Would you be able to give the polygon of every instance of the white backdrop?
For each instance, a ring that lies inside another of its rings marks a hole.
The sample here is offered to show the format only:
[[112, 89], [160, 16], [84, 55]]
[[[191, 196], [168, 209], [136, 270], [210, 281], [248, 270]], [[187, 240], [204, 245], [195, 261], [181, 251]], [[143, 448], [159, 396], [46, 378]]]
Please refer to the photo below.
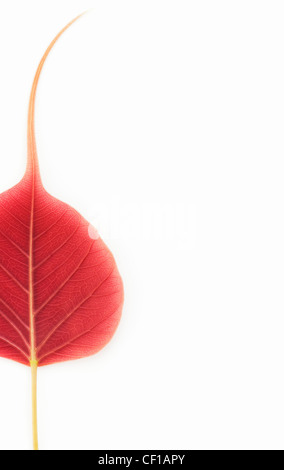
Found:
[[[169, 0], [31, 1], [0, 2], [0, 191], [10, 188], [22, 177], [25, 167], [26, 121], [29, 92], [36, 67], [48, 43], [68, 21], [87, 8], [94, 8], [62, 37], [47, 62], [39, 85], [36, 109], [36, 131], [42, 179], [48, 191], [77, 209], [96, 227], [114, 254], [125, 284], [125, 305], [121, 322], [114, 339], [95, 357], [39, 369], [39, 443], [41, 449], [283, 449], [284, 390], [283, 371], [284, 295], [284, 187], [283, 183], [284, 75], [284, 6], [282, 1], [195, 1]], [[31, 432], [30, 375], [27, 367], [0, 358], [0, 449], [31, 449]]]

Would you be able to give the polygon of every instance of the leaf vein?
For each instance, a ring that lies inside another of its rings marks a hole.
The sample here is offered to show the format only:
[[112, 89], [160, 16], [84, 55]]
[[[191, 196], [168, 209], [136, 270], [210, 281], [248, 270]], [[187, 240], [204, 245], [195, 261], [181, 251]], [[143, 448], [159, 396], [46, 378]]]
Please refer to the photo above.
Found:
[[107, 316], [89, 329], [81, 333], [70, 340], [66, 341], [63, 345], [58, 346], [58, 347], [53, 349], [47, 353], [38, 358], [38, 362], [39, 361], [55, 352], [60, 350], [64, 348], [65, 346], [69, 345], [81, 337], [89, 333], [93, 330], [97, 328], [100, 324], [112, 317], [117, 311], [119, 309], [117, 309], [109, 315]]
[[12, 280], [26, 293], [28, 294], [29, 293], [28, 289], [27, 289], [22, 285], [20, 281], [18, 281], [12, 273], [4, 267], [2, 263], [0, 261], [0, 266], [1, 268], [10, 278]]
[[27, 229], [29, 228], [28, 226], [17, 217], [11, 212], [2, 204], [1, 203], [1, 208], [4, 210], [12, 217]]
[[40, 238], [58, 223], [68, 211], [68, 209], [66, 209], [56, 221], [45, 230], [43, 231], [39, 234], [33, 238], [33, 241], [38, 240]]
[[0, 339], [3, 341], [4, 341], [9, 344], [13, 347], [17, 349], [23, 354], [25, 358], [29, 361], [29, 357], [28, 356], [23, 349], [11, 341], [4, 337], [0, 335]]
[[24, 255], [28, 258], [28, 254], [15, 242], [12, 240], [1, 231], [0, 230], [0, 234], [5, 238], [13, 245]]
[[28, 330], [29, 330], [29, 327], [10, 306], [1, 298], [0, 299], [0, 300], [5, 307], [11, 312], [24, 327]]
[[80, 227], [81, 225], [81, 223], [79, 223], [75, 230], [54, 252], [49, 255], [43, 260], [36, 265], [33, 269], [34, 271], [37, 269], [49, 259], [68, 243], [69, 240], [73, 237]]
[[95, 240], [90, 244], [90, 246], [86, 255], [80, 261], [80, 262], [68, 277], [64, 281], [55, 291], [36, 311], [35, 314], [36, 315], [56, 296], [59, 292], [68, 282], [72, 277], [78, 270], [85, 260], [89, 255]]
[[89, 300], [99, 288], [112, 274], [114, 270], [114, 268], [112, 268], [111, 272], [107, 275], [105, 279], [97, 286], [96, 287], [93, 292], [89, 295], [82, 301], [76, 307], [57, 323], [54, 327], [44, 339], [41, 343], [37, 349], [38, 352], [48, 340], [62, 324], [66, 322], [69, 318], [81, 308], [83, 304]]
[[0, 314], [14, 329], [19, 335], [20, 336], [27, 347], [29, 350], [29, 344], [21, 331], [12, 320], [8, 317], [0, 310]]

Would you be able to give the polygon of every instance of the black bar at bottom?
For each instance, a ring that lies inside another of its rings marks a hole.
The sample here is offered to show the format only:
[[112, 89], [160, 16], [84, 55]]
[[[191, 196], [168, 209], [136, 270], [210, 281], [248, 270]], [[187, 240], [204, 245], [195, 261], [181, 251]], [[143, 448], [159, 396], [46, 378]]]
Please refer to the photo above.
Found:
[[103, 451], [92, 451], [93, 455], [92, 460], [95, 465], [95, 468], [99, 468], [105, 466], [105, 465], [118, 466], [122, 468], [127, 468], [135, 470], [137, 468], [143, 467], [144, 468], [156, 466], [170, 467], [175, 466], [186, 466], [189, 462], [189, 450], [172, 450], [168, 451], [162, 450], [135, 450], [131, 451], [127, 450], [122, 450], [118, 451], [112, 450], [105, 450]]

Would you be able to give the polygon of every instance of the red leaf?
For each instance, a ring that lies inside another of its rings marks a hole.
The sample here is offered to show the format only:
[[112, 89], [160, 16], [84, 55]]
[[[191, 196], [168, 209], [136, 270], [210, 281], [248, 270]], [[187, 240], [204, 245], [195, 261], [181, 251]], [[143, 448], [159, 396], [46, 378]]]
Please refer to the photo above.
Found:
[[34, 105], [38, 80], [47, 55], [59, 37], [73, 22], [73, 21], [61, 31], [48, 48], [38, 68], [31, 92], [28, 121], [28, 161], [26, 173], [20, 183], [11, 189], [0, 195], [0, 355], [27, 365], [35, 363], [41, 366], [57, 362], [89, 356], [100, 350], [112, 337], [120, 319], [123, 300], [123, 291], [122, 282], [112, 254], [87, 221], [74, 209], [53, 197], [45, 191], [40, 178], [34, 132]]

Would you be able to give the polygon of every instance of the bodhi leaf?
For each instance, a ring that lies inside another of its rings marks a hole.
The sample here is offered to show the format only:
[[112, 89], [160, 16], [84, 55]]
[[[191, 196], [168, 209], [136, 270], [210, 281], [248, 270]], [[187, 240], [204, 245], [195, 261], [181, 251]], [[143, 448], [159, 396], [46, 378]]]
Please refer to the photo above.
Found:
[[36, 91], [40, 74], [47, 56], [57, 40], [63, 33], [78, 17], [72, 21], [57, 35], [48, 48], [41, 61], [37, 70], [31, 92], [28, 117], [28, 151], [27, 168], [23, 179], [14, 187], [0, 195], [0, 356], [14, 360], [32, 367], [33, 426], [34, 448], [37, 449], [36, 390], [36, 376], [37, 366], [42, 366], [92, 355], [105, 346], [115, 332], [120, 319], [123, 301], [123, 290], [122, 281], [112, 254], [92, 226], [74, 209], [53, 197], [44, 189], [40, 175], [36, 147], [34, 128], [34, 112]]

